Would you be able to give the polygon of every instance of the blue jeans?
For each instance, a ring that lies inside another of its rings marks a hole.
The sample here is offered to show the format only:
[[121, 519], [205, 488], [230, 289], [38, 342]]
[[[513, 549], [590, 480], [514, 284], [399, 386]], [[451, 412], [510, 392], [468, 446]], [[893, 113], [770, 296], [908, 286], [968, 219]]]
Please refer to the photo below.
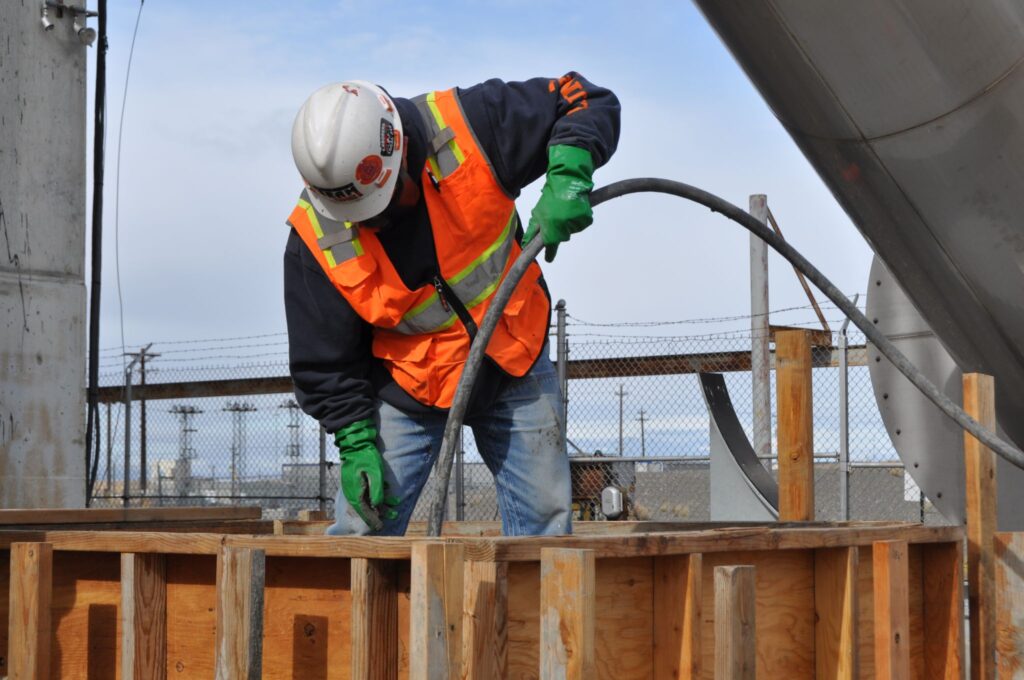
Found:
[[[571, 533], [571, 485], [568, 459], [560, 445], [561, 395], [554, 366], [543, 351], [533, 369], [524, 377], [511, 380], [489, 410], [465, 422], [472, 428], [481, 457], [494, 477], [504, 535], [558, 535]], [[397, 519], [385, 520], [384, 527], [374, 535], [403, 535], [441, 447], [447, 413], [407, 414], [382, 401], [378, 407], [378, 448], [383, 457], [387, 494], [401, 497]], [[334, 535], [365, 535], [374, 533], [350, 507], [339, 489], [335, 504], [336, 520], [326, 533]]]

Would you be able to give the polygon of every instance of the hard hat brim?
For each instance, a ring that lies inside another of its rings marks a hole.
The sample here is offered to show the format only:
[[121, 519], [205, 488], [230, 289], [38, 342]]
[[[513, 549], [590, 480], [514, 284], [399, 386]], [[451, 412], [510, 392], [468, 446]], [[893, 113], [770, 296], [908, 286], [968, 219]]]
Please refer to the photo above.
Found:
[[398, 177], [398, 172], [392, 172], [380, 189], [372, 194], [358, 199], [347, 201], [339, 201], [328, 198], [311, 187], [308, 193], [311, 204], [319, 214], [333, 220], [343, 222], [360, 222], [375, 217], [384, 211], [390, 202], [394, 192]]

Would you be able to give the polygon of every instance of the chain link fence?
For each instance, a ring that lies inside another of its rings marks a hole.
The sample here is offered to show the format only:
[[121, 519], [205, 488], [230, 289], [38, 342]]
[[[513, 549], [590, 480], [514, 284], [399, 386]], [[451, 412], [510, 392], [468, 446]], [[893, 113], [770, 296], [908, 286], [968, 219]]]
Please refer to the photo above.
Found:
[[[104, 361], [106, 374], [93, 504], [99, 506], [260, 504], [266, 517], [291, 518], [301, 509], [323, 509], [331, 516], [338, 486], [337, 451], [316, 423], [299, 410], [291, 394], [282, 335], [212, 341], [165, 343], [147, 350], [145, 403], [138, 400], [142, 378], [138, 362], [125, 374], [119, 350], [111, 350]], [[739, 420], [749, 441], [761, 438], [761, 461], [773, 475], [777, 469], [774, 372], [769, 372], [771, 409], [755, 423], [750, 332], [666, 337], [596, 333], [593, 325], [577, 321], [566, 324], [565, 443], [571, 461], [574, 511], [577, 519], [603, 519], [601, 492], [612, 485], [623, 493], [626, 518], [643, 520], [702, 521], [711, 519], [710, 420], [697, 373], [721, 372]], [[846, 436], [842, 418], [840, 335], [834, 333], [832, 346], [814, 349], [813, 388], [817, 519], [891, 519], [943, 523], [904, 470], [878, 414], [861, 335], [850, 333], [846, 372]], [[478, 453], [470, 429], [466, 428], [449, 495], [449, 519], [498, 520], [494, 482]], [[435, 489], [432, 475], [413, 517], [422, 520]], [[130, 375], [134, 393], [126, 400], [125, 375]], [[561, 346], [553, 333], [550, 347]]]

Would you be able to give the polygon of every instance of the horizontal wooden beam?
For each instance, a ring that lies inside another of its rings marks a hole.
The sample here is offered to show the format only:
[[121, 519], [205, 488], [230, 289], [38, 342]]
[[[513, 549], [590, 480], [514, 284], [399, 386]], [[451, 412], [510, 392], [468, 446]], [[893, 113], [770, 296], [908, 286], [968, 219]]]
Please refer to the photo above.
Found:
[[[964, 539], [964, 530], [958, 526], [926, 526], [915, 523], [868, 523], [821, 524], [798, 528], [758, 526], [729, 529], [717, 528], [666, 533], [634, 533], [622, 535], [578, 535], [563, 537], [445, 537], [465, 544], [465, 559], [476, 561], [539, 561], [541, 548], [554, 547], [594, 550], [596, 558], [631, 557], [752, 550], [805, 549], [847, 546], [865, 546], [881, 540], [901, 540], [910, 544], [951, 542]], [[265, 550], [267, 556], [409, 559], [413, 545], [424, 540], [410, 537], [367, 537], [264, 535], [258, 536], [199, 533], [190, 534], [129, 531], [116, 532], [9, 530], [0, 532], [0, 550], [16, 542], [49, 541], [55, 550], [124, 553], [205, 554], [216, 555], [222, 545]]]
[[[589, 379], [691, 374], [703, 372], [750, 372], [750, 351], [733, 351], [678, 355], [662, 355], [576, 360], [567, 361], [568, 379]], [[294, 392], [290, 376], [278, 377], [146, 384], [132, 386], [132, 400], [157, 400], [188, 399], [287, 393]], [[819, 348], [814, 351], [814, 368], [839, 367], [839, 349]], [[124, 400], [124, 389], [119, 385], [100, 387], [98, 400], [102, 403], [116, 403]], [[864, 345], [848, 347], [848, 362], [850, 366], [867, 366], [867, 353]], [[774, 352], [771, 361], [774, 366]]]
[[151, 508], [88, 508], [66, 509], [0, 509], [0, 526], [9, 525], [30, 525], [108, 523], [228, 520], [260, 519], [263, 511], [257, 506], [224, 507], [173, 507]]

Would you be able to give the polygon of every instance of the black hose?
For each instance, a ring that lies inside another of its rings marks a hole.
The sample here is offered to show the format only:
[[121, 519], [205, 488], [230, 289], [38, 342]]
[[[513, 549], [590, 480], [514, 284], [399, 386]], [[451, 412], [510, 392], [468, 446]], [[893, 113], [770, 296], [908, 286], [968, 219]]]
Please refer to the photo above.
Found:
[[[957, 424], [1014, 466], [1024, 469], [1024, 453], [982, 425], [938, 389], [834, 285], [793, 247], [751, 215], [719, 197], [684, 183], [658, 178], [639, 178], [616, 182], [593, 192], [590, 203], [595, 206], [611, 199], [634, 193], [649, 192], [665, 193], [696, 202], [739, 224], [760, 238], [800, 271], [854, 323], [877, 349], [932, 402]], [[523, 251], [496, 292], [472, 345], [449, 414], [437, 466], [440, 479], [437, 496], [433, 500], [428, 521], [428, 535], [438, 536], [443, 522], [454, 450], [468, 404], [468, 399], [491, 335], [512, 293], [526, 269], [542, 248], [541, 238], [535, 238]]]

